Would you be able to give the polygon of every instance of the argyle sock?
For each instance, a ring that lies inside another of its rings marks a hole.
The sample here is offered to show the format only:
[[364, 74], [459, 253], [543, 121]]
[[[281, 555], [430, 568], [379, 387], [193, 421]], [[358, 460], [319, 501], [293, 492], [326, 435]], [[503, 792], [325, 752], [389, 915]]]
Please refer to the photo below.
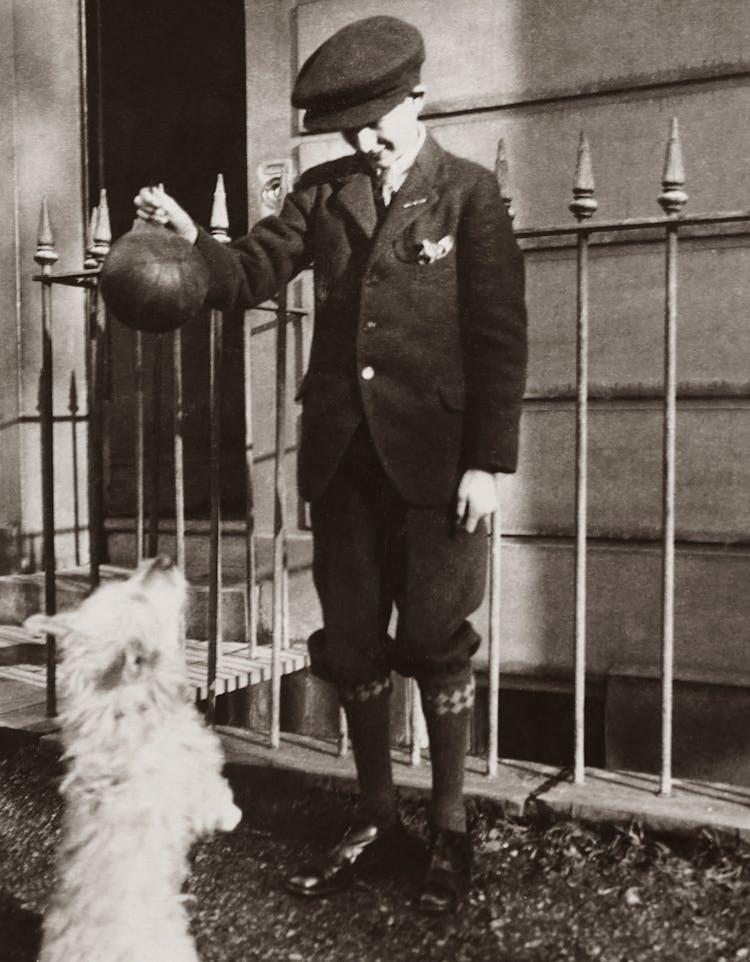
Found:
[[420, 683], [422, 703], [429, 739], [432, 770], [432, 792], [431, 821], [434, 828], [462, 832], [467, 831], [466, 814], [463, 797], [464, 771], [470, 720], [470, 712], [474, 699], [474, 676], [469, 676], [466, 681], [446, 686], [434, 686], [427, 683]]
[[390, 727], [390, 679], [384, 679], [340, 691], [341, 700], [346, 714], [359, 785], [359, 813], [361, 817], [385, 827], [393, 823], [396, 817], [396, 803], [391, 762]]

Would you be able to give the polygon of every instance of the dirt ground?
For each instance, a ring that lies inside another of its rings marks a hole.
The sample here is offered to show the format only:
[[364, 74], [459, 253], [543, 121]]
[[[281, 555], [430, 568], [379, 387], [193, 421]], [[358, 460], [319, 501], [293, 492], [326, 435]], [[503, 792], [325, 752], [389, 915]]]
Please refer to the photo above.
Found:
[[[470, 810], [477, 854], [475, 880], [469, 902], [457, 917], [436, 920], [420, 916], [413, 905], [422, 862], [413, 856], [391, 873], [379, 871], [340, 896], [315, 903], [301, 902], [283, 892], [281, 879], [307, 856], [338, 837], [350, 814], [351, 797], [304, 786], [282, 775], [233, 770], [229, 772], [245, 817], [234, 833], [209, 839], [195, 847], [188, 883], [194, 931], [202, 962], [377, 962], [479, 960], [490, 962], [555, 962], [559, 960], [715, 962], [750, 959], [750, 848], [706, 836], [670, 842], [647, 835], [636, 826], [591, 828], [569, 823], [516, 822], [505, 819], [491, 806], [473, 805]], [[59, 770], [56, 760], [32, 747], [5, 752], [0, 759], [0, 962], [35, 962], [41, 918], [54, 878], [54, 859], [60, 821], [60, 805], [55, 788]], [[424, 834], [425, 809], [412, 799], [402, 804], [402, 816], [417, 837]]]

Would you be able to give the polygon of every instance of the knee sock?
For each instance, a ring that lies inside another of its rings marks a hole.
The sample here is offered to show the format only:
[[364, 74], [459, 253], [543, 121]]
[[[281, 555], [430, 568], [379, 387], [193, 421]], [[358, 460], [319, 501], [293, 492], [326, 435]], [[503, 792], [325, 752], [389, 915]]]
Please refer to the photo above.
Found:
[[386, 826], [392, 824], [396, 817], [396, 803], [392, 772], [390, 734], [390, 680], [386, 679], [358, 686], [339, 692], [347, 718], [350, 738], [356, 766], [360, 794], [359, 811], [362, 818]]
[[433, 828], [462, 832], [467, 831], [466, 812], [463, 797], [464, 771], [470, 720], [470, 713], [474, 698], [474, 681], [472, 676], [466, 681], [452, 686], [436, 686], [420, 683], [422, 702], [429, 739], [432, 774], [432, 793], [431, 820]]

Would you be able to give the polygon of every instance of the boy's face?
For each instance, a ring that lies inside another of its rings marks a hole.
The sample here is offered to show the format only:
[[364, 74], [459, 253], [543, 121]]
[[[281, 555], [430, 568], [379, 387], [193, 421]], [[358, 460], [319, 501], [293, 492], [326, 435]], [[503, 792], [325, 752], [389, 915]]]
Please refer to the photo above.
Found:
[[392, 166], [397, 159], [416, 145], [418, 137], [418, 119], [423, 103], [423, 91], [418, 88], [395, 107], [381, 117], [362, 127], [349, 129], [342, 131], [345, 140], [375, 168], [383, 169]]

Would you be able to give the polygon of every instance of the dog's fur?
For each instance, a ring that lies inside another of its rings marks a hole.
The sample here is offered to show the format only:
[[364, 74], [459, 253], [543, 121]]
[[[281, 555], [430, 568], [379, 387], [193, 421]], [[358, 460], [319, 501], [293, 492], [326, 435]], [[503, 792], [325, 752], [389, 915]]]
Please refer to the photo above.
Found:
[[40, 962], [198, 962], [180, 889], [188, 870], [189, 845], [201, 834], [234, 828], [242, 816], [221, 773], [223, 759], [219, 739], [203, 723], [192, 703], [180, 640], [180, 622], [185, 596], [185, 581], [171, 563], [158, 559], [146, 563], [127, 581], [102, 587], [73, 612], [51, 617], [35, 616], [29, 620], [33, 630], [54, 633], [61, 639], [61, 722], [68, 770], [60, 786], [65, 805], [57, 887], [46, 912]]

